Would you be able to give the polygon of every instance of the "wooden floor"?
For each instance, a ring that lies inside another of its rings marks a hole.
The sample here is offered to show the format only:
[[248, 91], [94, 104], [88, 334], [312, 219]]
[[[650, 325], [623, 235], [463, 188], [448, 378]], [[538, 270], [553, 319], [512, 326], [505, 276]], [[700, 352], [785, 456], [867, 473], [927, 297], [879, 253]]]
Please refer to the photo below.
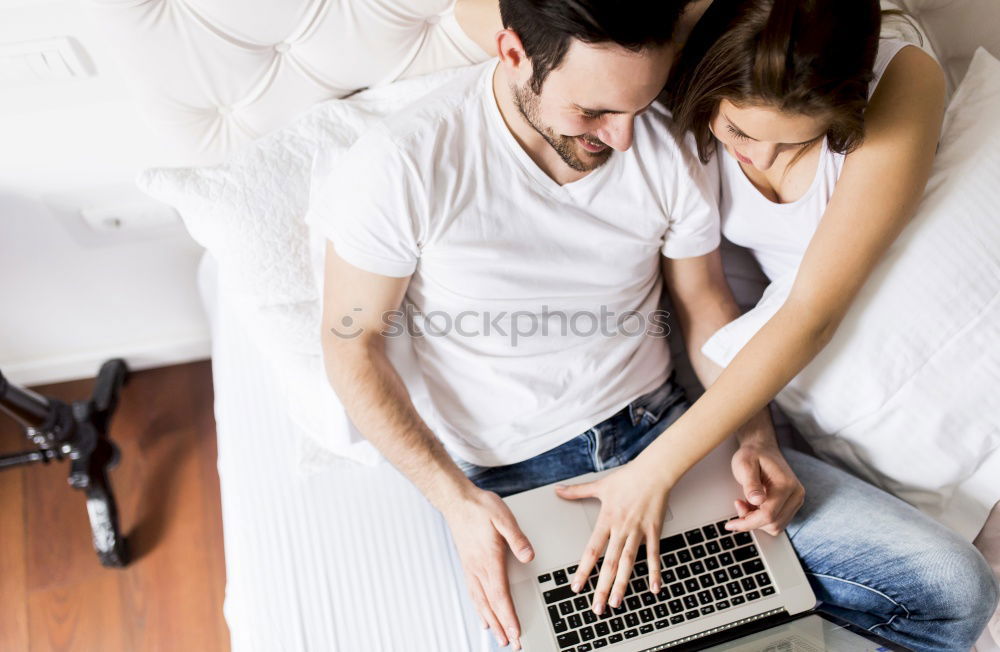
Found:
[[[110, 433], [122, 450], [121, 463], [110, 474], [134, 560], [125, 570], [103, 569], [93, 551], [83, 495], [67, 485], [68, 464], [64, 462], [0, 471], [0, 650], [98, 652], [162, 650], [228, 651], [229, 637], [222, 613], [225, 576], [210, 363], [206, 361], [134, 373], [125, 388]], [[89, 396], [92, 380], [34, 388], [44, 394], [68, 401]], [[27, 449], [19, 429], [0, 412], [0, 453]]]

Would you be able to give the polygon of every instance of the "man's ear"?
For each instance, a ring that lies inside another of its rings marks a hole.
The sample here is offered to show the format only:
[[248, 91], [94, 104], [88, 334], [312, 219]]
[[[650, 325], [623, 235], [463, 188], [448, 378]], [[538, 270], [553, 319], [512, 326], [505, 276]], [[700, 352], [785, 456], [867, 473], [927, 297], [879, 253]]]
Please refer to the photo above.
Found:
[[526, 54], [521, 40], [518, 34], [510, 29], [504, 29], [496, 33], [496, 42], [498, 55], [501, 63], [511, 80], [520, 85], [526, 82], [531, 77], [533, 70], [530, 62]]

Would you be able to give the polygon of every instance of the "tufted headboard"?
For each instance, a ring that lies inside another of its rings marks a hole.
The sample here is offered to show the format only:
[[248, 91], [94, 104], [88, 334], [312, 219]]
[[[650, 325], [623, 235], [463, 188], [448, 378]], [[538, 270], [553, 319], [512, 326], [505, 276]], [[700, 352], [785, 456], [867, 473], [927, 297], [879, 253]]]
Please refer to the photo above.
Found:
[[930, 45], [944, 69], [948, 79], [949, 91], [954, 91], [968, 69], [972, 56], [978, 47], [984, 47], [994, 56], [1000, 59], [1000, 0], [896, 0], [923, 28], [929, 37]]
[[232, 148], [279, 127], [318, 102], [351, 94], [356, 90], [426, 73], [485, 60], [487, 55], [460, 29], [453, 15], [453, 0], [102, 0], [84, 2], [96, 23], [120, 53], [120, 62], [148, 119], [168, 149], [166, 164], [202, 165], [220, 162]]
[[[221, 161], [232, 148], [279, 127], [319, 101], [348, 95], [359, 89], [425, 73], [484, 60], [487, 55], [460, 29], [453, 14], [453, 0], [84, 0], [97, 23], [120, 52], [120, 61], [147, 117], [169, 149], [168, 160], [155, 163], [182, 165], [210, 164]], [[977, 46], [983, 46], [1000, 58], [1000, 0], [897, 0], [928, 33], [930, 45], [947, 70], [950, 90], [960, 81]]]

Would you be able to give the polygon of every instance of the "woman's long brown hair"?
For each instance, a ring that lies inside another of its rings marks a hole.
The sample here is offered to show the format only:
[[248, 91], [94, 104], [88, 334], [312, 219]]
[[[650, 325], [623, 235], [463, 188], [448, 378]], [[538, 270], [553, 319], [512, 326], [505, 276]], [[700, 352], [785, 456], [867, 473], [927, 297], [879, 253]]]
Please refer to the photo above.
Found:
[[716, 141], [709, 127], [720, 101], [725, 98], [737, 105], [765, 105], [788, 113], [828, 116], [828, 146], [833, 152], [847, 153], [859, 146], [864, 136], [864, 116], [879, 38], [881, 16], [878, 0], [714, 0], [697, 24], [683, 50], [663, 96], [679, 130], [693, 132], [701, 161], [707, 163], [715, 151]]

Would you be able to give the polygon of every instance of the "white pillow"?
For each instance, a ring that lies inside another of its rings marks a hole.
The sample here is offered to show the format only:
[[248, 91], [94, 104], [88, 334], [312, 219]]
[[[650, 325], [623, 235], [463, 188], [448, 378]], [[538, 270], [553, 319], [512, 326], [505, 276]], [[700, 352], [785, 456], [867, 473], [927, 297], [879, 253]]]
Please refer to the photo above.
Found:
[[[845, 465], [972, 539], [1000, 496], [1000, 155], [1000, 63], [981, 48], [948, 108], [939, 150], [922, 204], [914, 218], [876, 268], [829, 345], [779, 394], [777, 401], [820, 455]], [[773, 281], [757, 307], [719, 331], [702, 350], [719, 364], [727, 365], [741, 348], [782, 305], [794, 281], [794, 275]]]
[[940, 59], [933, 47], [929, 36], [913, 12], [909, 11], [903, 4], [906, 0], [879, 0], [882, 11], [901, 11], [903, 15], [890, 14], [882, 16], [880, 34], [883, 39], [887, 38], [905, 41], [919, 47], [940, 63]]
[[[155, 168], [142, 171], [136, 180], [140, 190], [177, 208], [193, 238], [208, 250], [218, 261], [220, 288], [236, 306], [242, 322], [274, 368], [288, 396], [291, 419], [323, 450], [306, 447], [303, 461], [323, 462], [323, 451], [369, 464], [381, 459], [376, 450], [352, 427], [340, 402], [325, 378], [319, 339], [324, 238], [310, 234], [304, 218], [309, 205], [312, 170], [323, 176], [364, 130], [382, 117], [397, 111], [452, 78], [459, 69], [452, 69], [362, 92], [347, 99], [331, 100], [318, 105], [289, 125], [234, 153], [222, 166], [186, 168]], [[386, 348], [421, 411], [431, 410], [406, 339], [394, 337]]]

